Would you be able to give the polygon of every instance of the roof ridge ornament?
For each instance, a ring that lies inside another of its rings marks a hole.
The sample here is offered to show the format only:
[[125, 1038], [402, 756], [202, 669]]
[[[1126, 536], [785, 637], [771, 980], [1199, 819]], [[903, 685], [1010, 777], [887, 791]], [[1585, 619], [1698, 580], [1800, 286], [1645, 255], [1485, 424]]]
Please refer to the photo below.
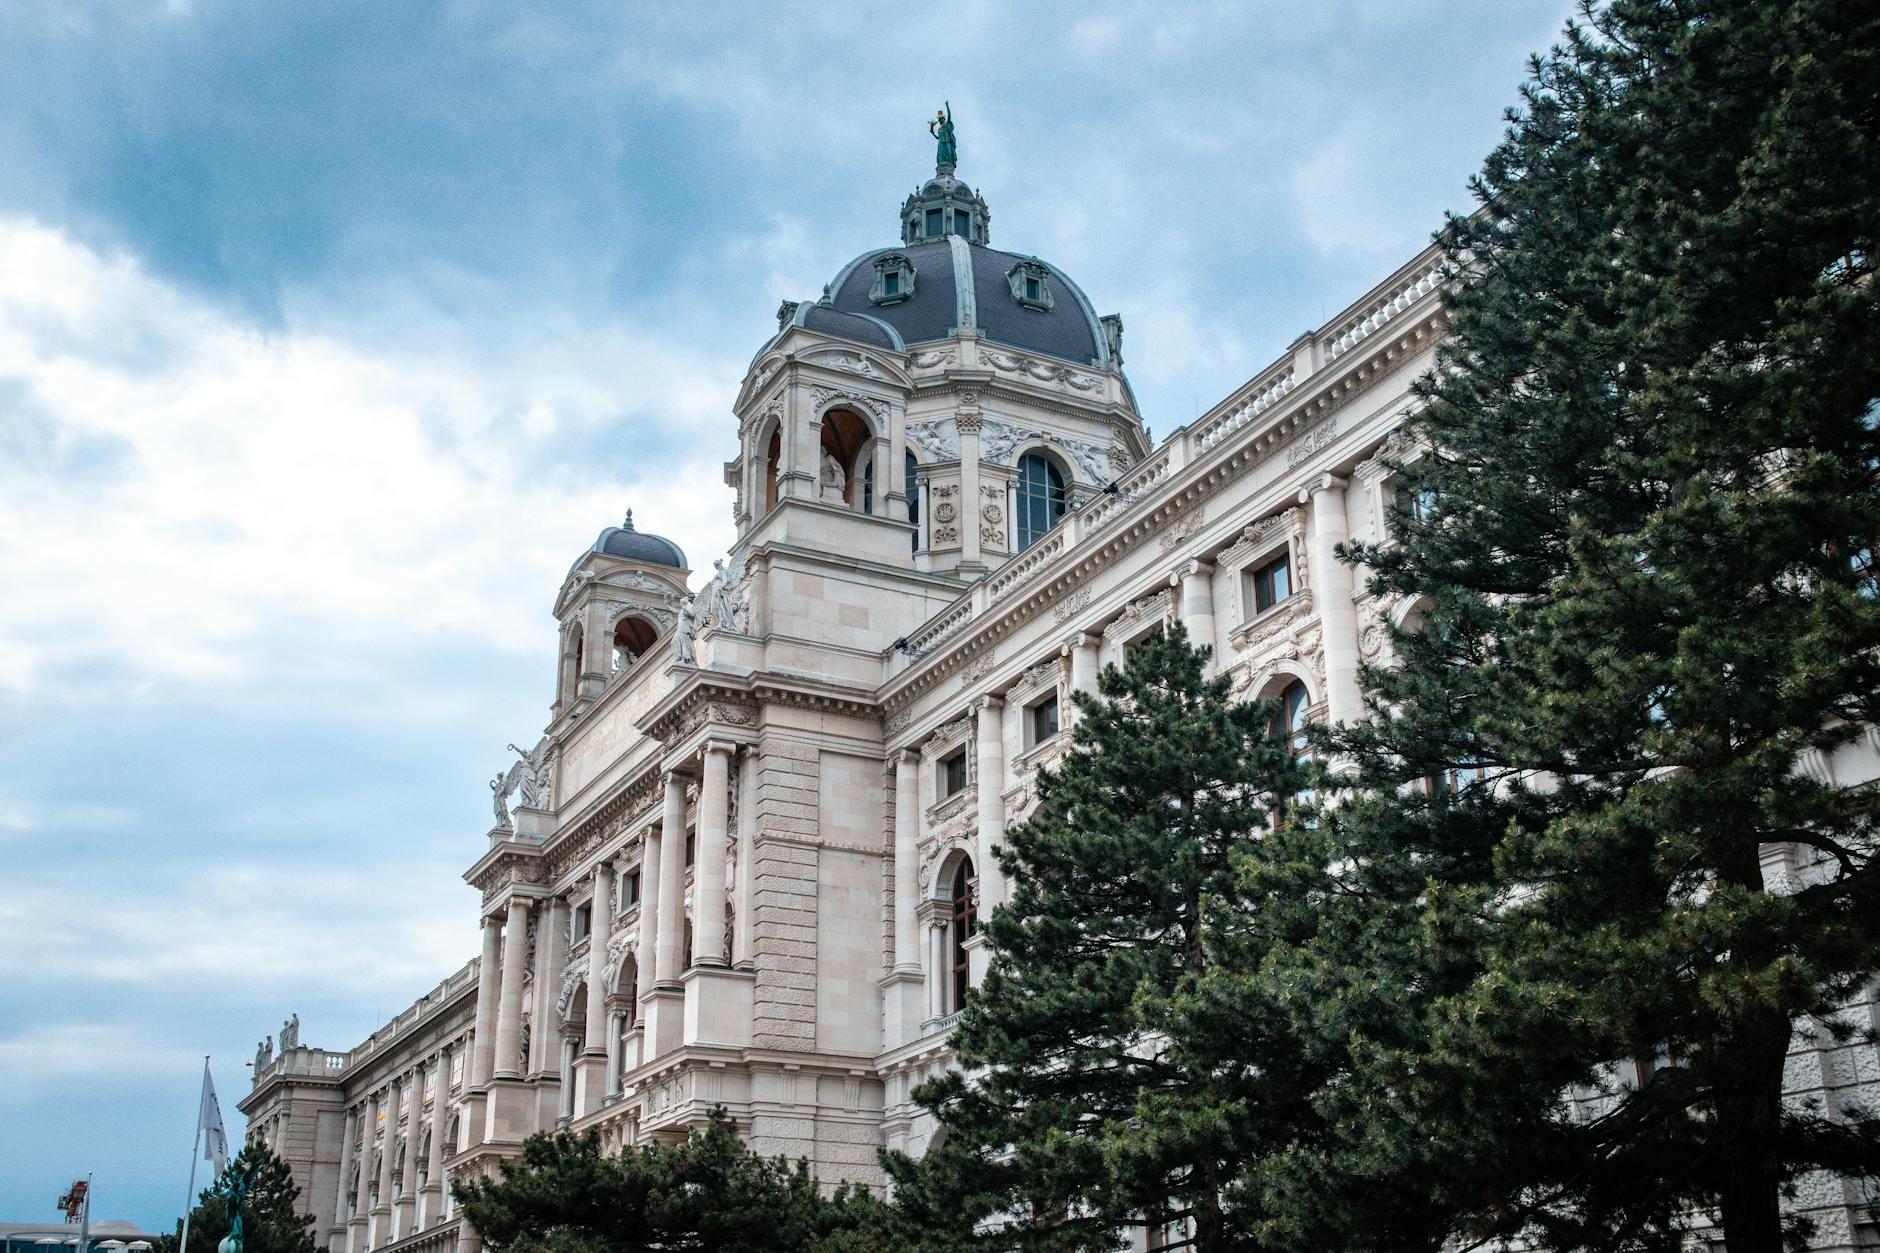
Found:
[[945, 102], [944, 107], [929, 124], [929, 132], [937, 140], [936, 159], [936, 172], [939, 177], [954, 174], [958, 160], [956, 135], [950, 109], [950, 102]]

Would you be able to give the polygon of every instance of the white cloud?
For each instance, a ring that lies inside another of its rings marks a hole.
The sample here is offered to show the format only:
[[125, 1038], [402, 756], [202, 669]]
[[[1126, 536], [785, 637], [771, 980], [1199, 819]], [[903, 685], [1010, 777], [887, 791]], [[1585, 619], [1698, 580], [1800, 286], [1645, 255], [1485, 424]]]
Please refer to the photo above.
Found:
[[[546, 608], [578, 545], [632, 501], [703, 564], [732, 537], [717, 468], [732, 428], [724, 410], [733, 385], [722, 362], [678, 351], [628, 327], [542, 326], [528, 348], [480, 373], [460, 355], [436, 360], [295, 330], [266, 335], [157, 280], [125, 256], [103, 255], [33, 221], [0, 218], [0, 406], [0, 444], [22, 444], [0, 463], [0, 688], [34, 691], [49, 671], [107, 658], [135, 673], [221, 680], [285, 662], [317, 665], [319, 658], [278, 652], [328, 634], [475, 632], [485, 641], [517, 651], [543, 647]], [[544, 473], [539, 445], [572, 429], [604, 430], [617, 423], [623, 449], [642, 439], [689, 443], [634, 487], [592, 465]]]

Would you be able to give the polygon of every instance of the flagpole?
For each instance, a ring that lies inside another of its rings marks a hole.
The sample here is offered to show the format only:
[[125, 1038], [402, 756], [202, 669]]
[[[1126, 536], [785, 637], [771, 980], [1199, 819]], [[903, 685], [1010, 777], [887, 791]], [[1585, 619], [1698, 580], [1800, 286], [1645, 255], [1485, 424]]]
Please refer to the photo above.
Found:
[[[178, 1253], [188, 1253], [187, 1240], [196, 1193], [195, 1189], [197, 1150], [203, 1129], [203, 1102], [199, 1091], [197, 1123], [190, 1151], [190, 1174]], [[207, 1083], [209, 1056], [205, 1054], [204, 1065], [204, 1076]]]
[[84, 1204], [81, 1214], [80, 1231], [78, 1239], [78, 1253], [89, 1253], [89, 1213], [91, 1201], [91, 1193], [90, 1186], [93, 1176], [88, 1172], [84, 1200]]

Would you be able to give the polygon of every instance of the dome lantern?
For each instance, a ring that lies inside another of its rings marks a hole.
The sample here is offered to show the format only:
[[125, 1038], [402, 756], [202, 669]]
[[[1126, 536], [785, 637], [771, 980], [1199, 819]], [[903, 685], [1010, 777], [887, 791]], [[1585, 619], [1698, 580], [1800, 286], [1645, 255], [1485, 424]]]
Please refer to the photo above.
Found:
[[937, 141], [935, 176], [906, 199], [901, 210], [901, 237], [904, 245], [957, 236], [970, 242], [984, 244], [989, 240], [989, 210], [982, 196], [954, 176], [957, 165], [957, 144], [949, 105], [928, 124]]

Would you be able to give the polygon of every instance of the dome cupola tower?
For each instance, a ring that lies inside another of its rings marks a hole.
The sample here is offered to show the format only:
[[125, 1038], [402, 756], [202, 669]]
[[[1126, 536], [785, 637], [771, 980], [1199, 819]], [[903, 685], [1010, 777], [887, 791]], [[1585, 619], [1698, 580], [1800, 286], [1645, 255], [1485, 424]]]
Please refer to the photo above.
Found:
[[905, 200], [901, 212], [901, 238], [904, 245], [955, 236], [973, 243], [986, 244], [989, 239], [989, 212], [983, 197], [956, 178], [957, 144], [949, 105], [928, 124], [937, 141], [936, 176]]
[[937, 144], [935, 174], [901, 206], [900, 243], [864, 252], [839, 270], [815, 301], [784, 301], [775, 333], [754, 357], [737, 401], [742, 455], [726, 465], [743, 551], [771, 544], [828, 552], [945, 579], [973, 580], [1028, 547], [1147, 452], [1147, 438], [1122, 366], [1120, 317], [1100, 317], [1078, 284], [1047, 259], [991, 247], [986, 200], [958, 177], [958, 141], [950, 108], [927, 124]]

